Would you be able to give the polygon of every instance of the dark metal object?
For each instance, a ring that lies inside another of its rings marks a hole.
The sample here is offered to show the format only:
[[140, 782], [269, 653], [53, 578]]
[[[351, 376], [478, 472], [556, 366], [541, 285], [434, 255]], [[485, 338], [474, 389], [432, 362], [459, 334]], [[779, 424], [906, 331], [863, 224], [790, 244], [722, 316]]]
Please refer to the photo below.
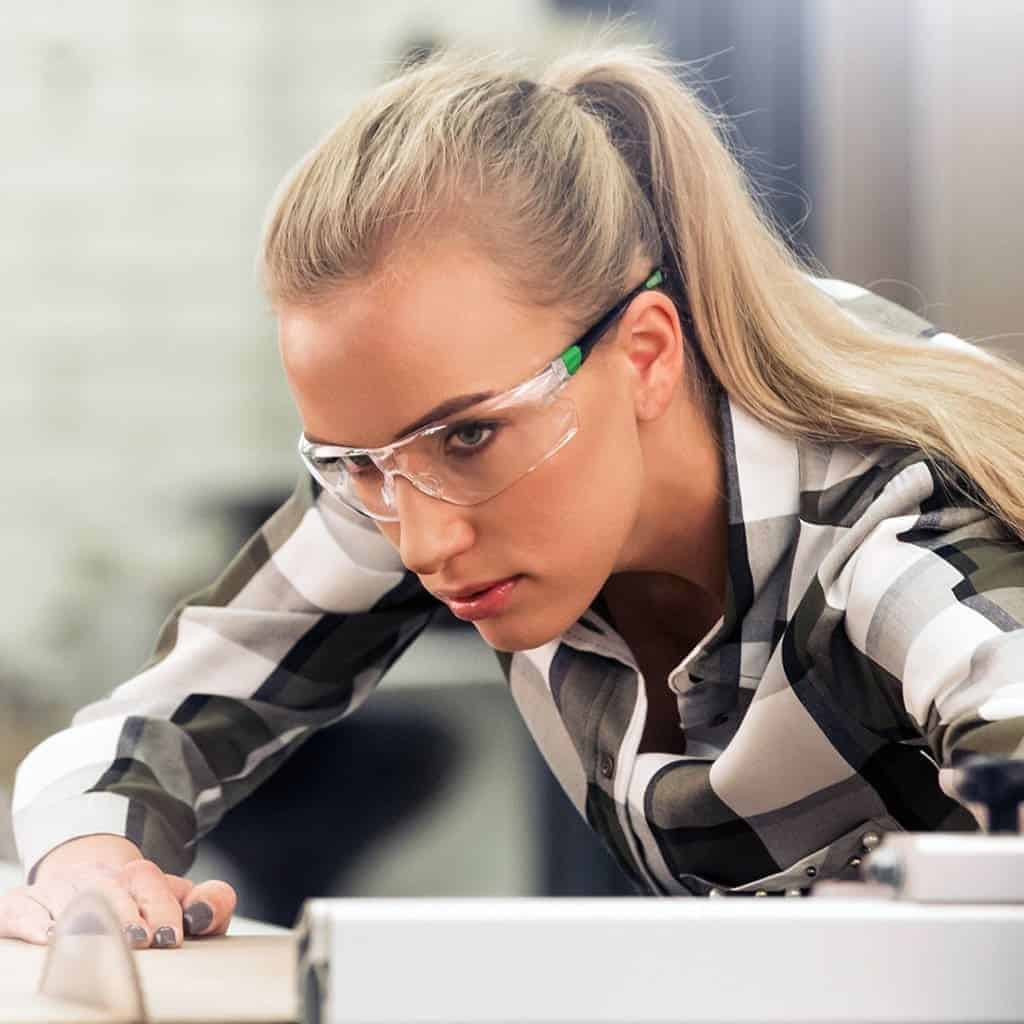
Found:
[[989, 833], [1016, 833], [1020, 831], [1019, 808], [1024, 799], [1024, 761], [1004, 758], [977, 756], [964, 763], [956, 772], [954, 782], [958, 796], [965, 801], [982, 804], [986, 807]]

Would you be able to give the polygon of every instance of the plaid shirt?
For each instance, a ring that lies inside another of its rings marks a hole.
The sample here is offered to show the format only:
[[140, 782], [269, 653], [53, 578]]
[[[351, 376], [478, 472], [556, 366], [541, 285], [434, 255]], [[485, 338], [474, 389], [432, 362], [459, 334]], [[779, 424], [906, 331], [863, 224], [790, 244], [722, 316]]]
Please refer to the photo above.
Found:
[[[687, 740], [686, 755], [637, 752], [648, 705], [634, 655], [595, 605], [563, 634], [540, 648], [500, 656], [514, 698], [543, 755], [580, 812], [604, 840], [640, 891], [664, 895], [793, 890], [825, 877], [843, 877], [884, 830], [976, 829], [974, 818], [946, 793], [951, 764], [968, 751], [1021, 755], [1024, 730], [1024, 546], [974, 504], [947, 489], [923, 453], [907, 447], [808, 443], [772, 432], [723, 395], [718, 405], [729, 511], [728, 584], [725, 615], [668, 676]], [[440, 607], [373, 526], [303, 479], [288, 502], [262, 527], [214, 584], [179, 607], [164, 626], [153, 659], [137, 676], [77, 714], [71, 726], [34, 749], [20, 767], [13, 804], [19, 853], [28, 869], [56, 845], [80, 834], [124, 834], [169, 872], [187, 869], [195, 842], [316, 730], [348, 714], [362, 702]], [[844, 282], [818, 281], [850, 314], [878, 326], [965, 346], [894, 304]]]

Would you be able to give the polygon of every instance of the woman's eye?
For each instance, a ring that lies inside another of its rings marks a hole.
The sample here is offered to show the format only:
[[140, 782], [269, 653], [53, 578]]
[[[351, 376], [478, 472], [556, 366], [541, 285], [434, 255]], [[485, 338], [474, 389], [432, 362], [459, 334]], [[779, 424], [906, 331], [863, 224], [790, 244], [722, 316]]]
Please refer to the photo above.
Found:
[[452, 429], [448, 436], [448, 447], [457, 452], [467, 452], [482, 448], [491, 440], [496, 430], [496, 425], [480, 422], [474, 422], [461, 425]]
[[365, 472], [373, 468], [373, 463], [371, 457], [364, 455], [349, 455], [339, 460], [343, 465], [344, 469], [350, 474], [354, 475]]

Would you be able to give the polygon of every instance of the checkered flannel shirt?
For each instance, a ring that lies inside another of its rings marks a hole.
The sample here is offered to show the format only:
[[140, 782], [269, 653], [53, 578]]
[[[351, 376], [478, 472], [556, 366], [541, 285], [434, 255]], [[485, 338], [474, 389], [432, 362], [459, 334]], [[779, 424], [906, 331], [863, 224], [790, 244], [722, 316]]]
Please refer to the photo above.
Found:
[[[976, 829], [975, 819], [949, 793], [951, 766], [970, 751], [1021, 756], [1024, 722], [1024, 545], [974, 504], [944, 486], [933, 465], [911, 447], [809, 444], [771, 431], [723, 395], [718, 404], [729, 512], [727, 603], [723, 617], [669, 675], [687, 740], [686, 755], [637, 751], [647, 712], [645, 689], [632, 653], [595, 605], [560, 636], [539, 648], [500, 657], [512, 695], [544, 757], [579, 811], [603, 839], [638, 890], [659, 895], [791, 891], [819, 878], [843, 877], [874, 837], [889, 830]], [[315, 731], [356, 710], [440, 607], [373, 526], [304, 479], [213, 585], [180, 606], [164, 626], [153, 659], [139, 674], [76, 715], [71, 726], [35, 747], [19, 769], [14, 800], [15, 837], [26, 869], [69, 838], [90, 833], [123, 834], [168, 872], [187, 869], [196, 842]], [[875, 325], [962, 347], [967, 344], [858, 286], [825, 280], [816, 282], [854, 316]]]

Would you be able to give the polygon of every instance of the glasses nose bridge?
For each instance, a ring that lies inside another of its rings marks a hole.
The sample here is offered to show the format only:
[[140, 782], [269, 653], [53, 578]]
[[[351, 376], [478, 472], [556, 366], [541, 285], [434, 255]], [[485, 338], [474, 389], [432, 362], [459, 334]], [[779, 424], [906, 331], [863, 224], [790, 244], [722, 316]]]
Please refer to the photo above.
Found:
[[[411, 452], [397, 452], [394, 448], [379, 454], [375, 453], [370, 456], [382, 475], [381, 492], [388, 510], [397, 513], [397, 501], [396, 478], [401, 477], [422, 494], [435, 499], [445, 500], [440, 481], [435, 474], [415, 470], [409, 466]], [[404, 454], [406, 458], [398, 458]]]
[[395, 485], [394, 476], [399, 475], [404, 475], [395, 463], [395, 454], [393, 449], [377, 450], [366, 453], [382, 477], [380, 488], [385, 504], [389, 511], [394, 511], [396, 507], [395, 498]]

